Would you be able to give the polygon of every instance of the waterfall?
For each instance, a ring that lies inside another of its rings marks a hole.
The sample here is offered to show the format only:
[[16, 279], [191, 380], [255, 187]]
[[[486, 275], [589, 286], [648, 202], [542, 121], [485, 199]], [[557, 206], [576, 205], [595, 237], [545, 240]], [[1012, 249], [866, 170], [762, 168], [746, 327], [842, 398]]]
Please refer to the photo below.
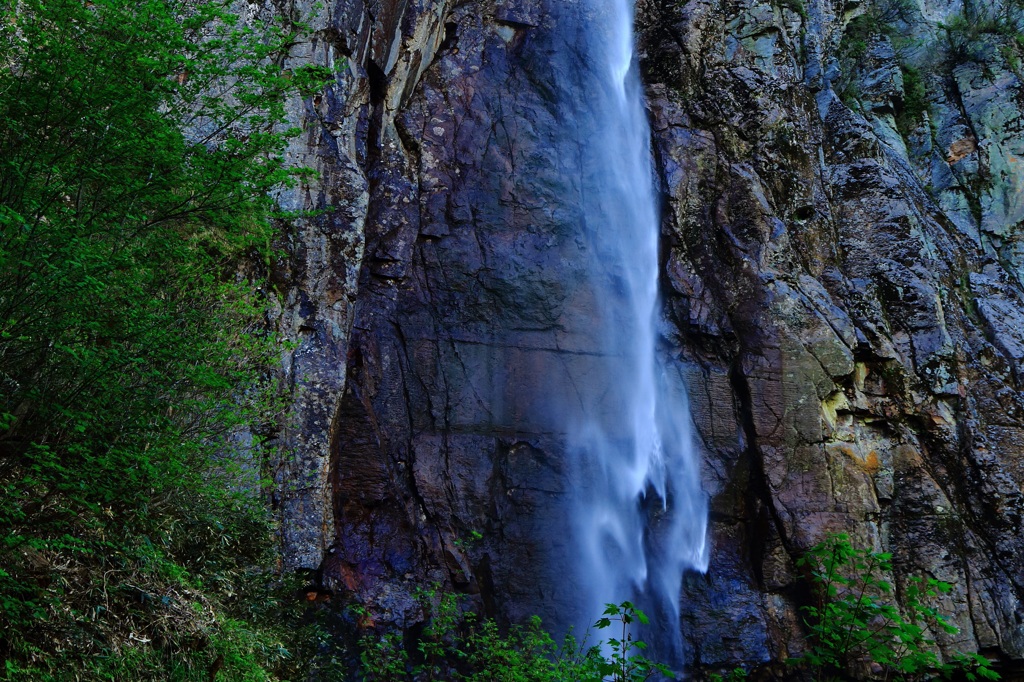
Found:
[[603, 395], [591, 399], [604, 408], [590, 411], [569, 433], [569, 450], [573, 453], [580, 485], [574, 502], [573, 523], [578, 548], [582, 617], [594, 620], [607, 602], [636, 601], [661, 627], [660, 633], [644, 633], [658, 651], [650, 657], [679, 659], [679, 600], [682, 576], [686, 569], [705, 570], [708, 564], [706, 499], [700, 484], [698, 455], [692, 442], [689, 416], [679, 367], [657, 356], [659, 319], [659, 206], [654, 187], [650, 135], [634, 49], [632, 0], [586, 0], [593, 92], [588, 99], [588, 116], [598, 131], [581, 142], [586, 190], [583, 207], [596, 321], [602, 349]]

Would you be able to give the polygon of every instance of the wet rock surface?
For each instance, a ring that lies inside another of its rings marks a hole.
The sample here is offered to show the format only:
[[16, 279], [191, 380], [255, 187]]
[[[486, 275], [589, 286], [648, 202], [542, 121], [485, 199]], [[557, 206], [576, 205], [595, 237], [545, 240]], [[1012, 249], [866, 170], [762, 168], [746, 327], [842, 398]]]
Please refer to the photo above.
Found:
[[[855, 23], [872, 5], [646, 0], [638, 5], [638, 27], [663, 207], [663, 346], [686, 380], [712, 507], [712, 564], [707, 576], [687, 576], [682, 603], [687, 655], [695, 669], [765, 665], [798, 652], [803, 587], [792, 561], [828, 532], [847, 531], [863, 545], [893, 552], [897, 587], [911, 576], [934, 577], [956, 585], [941, 605], [961, 632], [937, 638], [944, 649], [980, 650], [1010, 665], [1024, 658], [1024, 399], [1021, 392], [1024, 333], [1020, 79], [1011, 46], [986, 33], [965, 55], [936, 26], [955, 10], [925, 5]], [[568, 557], [564, 497], [572, 481], [562, 449], [565, 413], [552, 407], [586, 377], [597, 347], [583, 330], [590, 311], [577, 241], [586, 139], [578, 137], [589, 94], [580, 85], [581, 36], [552, 28], [577, 3], [551, 0], [340, 1], [314, 15], [313, 38], [295, 48], [294, 61], [338, 64], [347, 59], [335, 86], [294, 107], [305, 132], [291, 153], [322, 174], [285, 200], [298, 208], [333, 209], [289, 228], [272, 275], [278, 329], [297, 344], [285, 353], [294, 404], [278, 436], [290, 452], [275, 472], [286, 567], [320, 570], [322, 587], [345, 601], [365, 602], [378, 622], [409, 628], [421, 617], [412, 594], [430, 582], [475, 595], [482, 610], [505, 620], [562, 613], [574, 596], [561, 568]], [[919, 42], [909, 47], [884, 28], [888, 21]], [[927, 106], [911, 106], [914, 83], [922, 83]]]

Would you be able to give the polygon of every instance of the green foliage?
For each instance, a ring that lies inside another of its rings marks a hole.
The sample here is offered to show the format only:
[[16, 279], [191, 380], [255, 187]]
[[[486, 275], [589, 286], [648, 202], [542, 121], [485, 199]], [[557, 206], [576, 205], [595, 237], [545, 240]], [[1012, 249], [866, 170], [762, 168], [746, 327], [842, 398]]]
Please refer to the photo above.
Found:
[[[954, 15], [939, 26], [945, 33], [948, 56], [953, 64], [969, 61], [985, 63], [998, 52], [1015, 56], [1024, 44], [1024, 7], [1020, 2], [1008, 1], [997, 5], [966, 3], [962, 11]], [[996, 45], [1000, 45], [1002, 49], [996, 49]]]
[[858, 666], [871, 661], [885, 670], [886, 679], [907, 680], [945, 678], [955, 673], [963, 674], [968, 680], [999, 678], [984, 657], [971, 654], [959, 654], [946, 664], [936, 654], [934, 640], [928, 634], [939, 629], [953, 634], [957, 631], [937, 609], [927, 604], [939, 595], [951, 591], [951, 585], [932, 579], [910, 578], [903, 592], [904, 613], [888, 601], [893, 587], [880, 576], [892, 571], [891, 554], [854, 548], [847, 535], [831, 535], [810, 550], [796, 563], [808, 572], [818, 598], [817, 603], [803, 608], [810, 635], [806, 654], [789, 662], [814, 669], [816, 680], [836, 680], [856, 676]]
[[862, 59], [866, 54], [869, 42], [880, 32], [880, 28], [874, 16], [870, 14], [862, 14], [849, 21], [845, 28], [840, 47], [840, 53], [846, 59], [854, 61]]
[[1002, 44], [999, 49], [999, 54], [1012, 72], [1020, 79], [1024, 79], [1024, 66], [1021, 59], [1020, 53], [1020, 49], [1024, 40], [1024, 36], [1019, 35], [1012, 44]]
[[[368, 634], [360, 641], [363, 678], [371, 682], [396, 682], [400, 680], [418, 680], [464, 682], [641, 682], [659, 674], [671, 676], [670, 670], [647, 659], [643, 654], [645, 643], [632, 637], [631, 626], [636, 623], [647, 624], [648, 618], [630, 602], [606, 605], [605, 613], [593, 626], [599, 630], [615, 628], [615, 636], [591, 646], [568, 635], [559, 647], [543, 628], [540, 618], [534, 617], [524, 626], [514, 626], [503, 632], [494, 621], [461, 610], [457, 596], [432, 590], [421, 593], [419, 598], [428, 615], [428, 621], [420, 636], [407, 643], [400, 633]], [[357, 608], [355, 616], [365, 620], [366, 612]]]
[[921, 71], [909, 65], [901, 64], [901, 69], [903, 84], [903, 99], [896, 118], [897, 127], [905, 138], [921, 123], [924, 114], [928, 108], [927, 94]]
[[475, 530], [470, 530], [468, 538], [458, 538], [453, 543], [455, 547], [465, 551], [479, 544], [483, 538], [483, 534]]
[[[323, 89], [325, 83], [334, 81], [335, 75], [330, 68], [321, 65], [311, 64], [305, 64], [292, 71], [289, 75], [293, 86], [297, 90], [304, 96], [308, 97]], [[342, 68], [348, 63], [344, 59], [341, 63]]]
[[900, 38], [900, 27], [909, 23], [918, 9], [913, 0], [875, 0], [864, 5], [863, 10], [846, 24], [840, 47], [840, 55], [855, 59], [864, 56], [868, 44], [872, 39], [883, 35], [893, 39]]
[[646, 680], [658, 673], [665, 675], [672, 674], [665, 666], [649, 661], [640, 653], [647, 647], [643, 641], [634, 640], [630, 631], [630, 625], [637, 622], [645, 626], [649, 621], [647, 616], [630, 602], [626, 601], [620, 604], [607, 604], [603, 616], [594, 624], [597, 629], [606, 629], [614, 626], [621, 631], [619, 636], [606, 639], [606, 645], [609, 651], [600, 668], [606, 678], [618, 682], [634, 682]]
[[962, 10], [938, 26], [945, 32], [948, 66], [954, 66], [962, 62], [972, 61], [985, 65], [998, 56], [1003, 58], [1012, 70], [1019, 71], [1021, 50], [1024, 46], [1024, 3], [1020, 0], [1005, 0], [998, 2], [990, 2], [986, 0], [968, 0], [963, 3]]
[[857, 84], [857, 73], [873, 41], [885, 38], [898, 47], [908, 42], [903, 28], [910, 23], [915, 13], [919, 11], [913, 0], [875, 0], [863, 5], [860, 13], [850, 19], [845, 26], [837, 54], [841, 65], [841, 76], [835, 85], [836, 91], [847, 106], [857, 109], [860, 93]]
[[[19, 0], [0, 26], [0, 526], [0, 657], [7, 662], [2, 679], [207, 679], [270, 680], [272, 667], [285, 657], [279, 634], [232, 616], [232, 605], [264, 582], [253, 569], [270, 562], [271, 528], [260, 499], [259, 443], [233, 444], [234, 435], [272, 415], [274, 388], [261, 374], [277, 351], [260, 330], [262, 303], [237, 264], [270, 241], [271, 191], [290, 178], [279, 157], [290, 133], [282, 132], [284, 96], [295, 87], [274, 64], [291, 37], [270, 29], [256, 33], [227, 12], [228, 3], [175, 0]], [[300, 85], [308, 89], [323, 73], [305, 73]]]
[[836, 90], [843, 102], [850, 108], [858, 107], [859, 90], [856, 81], [856, 69], [866, 54], [870, 41], [874, 40], [879, 31], [878, 25], [874, 17], [869, 14], [862, 14], [850, 20], [846, 25], [838, 51], [841, 65], [841, 75], [839, 81], [835, 84]]
[[802, 19], [806, 21], [808, 17], [806, 6], [804, 0], [780, 0], [779, 3], [780, 7], [788, 9], [794, 12]]
[[710, 675], [709, 678], [710, 682], [741, 682], [747, 679], [747, 672], [742, 668], [737, 667], [725, 675], [715, 673]]

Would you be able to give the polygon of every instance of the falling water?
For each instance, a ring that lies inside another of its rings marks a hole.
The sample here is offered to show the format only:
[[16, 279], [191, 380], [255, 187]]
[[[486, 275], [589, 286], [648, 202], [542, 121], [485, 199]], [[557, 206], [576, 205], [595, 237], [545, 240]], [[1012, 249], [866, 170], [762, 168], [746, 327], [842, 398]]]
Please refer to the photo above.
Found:
[[659, 207], [653, 184], [650, 135], [634, 53], [632, 0], [586, 0], [590, 51], [597, 84], [587, 104], [598, 132], [585, 141], [584, 161], [589, 178], [584, 206], [593, 293], [599, 308], [597, 324], [603, 346], [605, 385], [612, 396], [600, 399], [612, 407], [586, 416], [570, 435], [569, 449], [576, 454], [581, 484], [574, 515], [576, 537], [580, 552], [582, 605], [591, 620], [602, 611], [604, 603], [631, 599], [644, 607], [663, 626], [661, 634], [646, 633], [661, 650], [660, 655], [678, 659], [679, 597], [683, 572], [688, 569], [706, 570], [709, 555], [705, 541], [707, 509], [700, 483], [697, 454], [692, 443], [688, 411], [678, 366], [657, 357], [659, 311], [658, 278]]

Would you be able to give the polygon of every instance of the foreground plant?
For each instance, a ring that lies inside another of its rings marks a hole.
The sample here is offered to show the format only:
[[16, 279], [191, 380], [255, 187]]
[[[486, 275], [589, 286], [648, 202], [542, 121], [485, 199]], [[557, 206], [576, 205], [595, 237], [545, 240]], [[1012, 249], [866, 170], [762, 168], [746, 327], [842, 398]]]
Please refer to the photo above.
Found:
[[[262, 303], [252, 282], [238, 275], [240, 261], [264, 249], [272, 233], [270, 192], [290, 177], [280, 158], [289, 133], [282, 131], [284, 96], [293, 86], [274, 64], [291, 37], [271, 29], [254, 32], [227, 11], [228, 2], [180, 0], [20, 0], [9, 4], [0, 29], [0, 528], [0, 679], [97, 679], [268, 679], [285, 654], [278, 632], [255, 626], [247, 609], [235, 608], [270, 560], [271, 528], [260, 498], [259, 444], [232, 446], [231, 436], [271, 416], [275, 389], [263, 373], [278, 351], [261, 330]], [[306, 88], [323, 73], [312, 72], [294, 80]]]
[[[524, 626], [513, 626], [504, 633], [493, 620], [481, 619], [474, 613], [461, 611], [457, 596], [431, 590], [421, 593], [420, 600], [428, 616], [427, 625], [415, 641], [407, 643], [400, 633], [392, 632], [381, 636], [367, 635], [361, 640], [363, 678], [371, 682], [395, 682], [399, 680], [423, 680], [453, 682], [643, 682], [657, 675], [672, 676], [672, 672], [665, 666], [652, 662], [643, 655], [646, 645], [631, 633], [634, 624], [647, 624], [648, 617], [630, 601], [607, 605], [604, 614], [593, 624], [596, 630], [616, 629], [616, 636], [592, 644], [568, 634], [560, 647], [543, 628], [540, 618], [535, 616]], [[365, 613], [356, 608], [358, 616], [365, 617]]]
[[928, 634], [940, 630], [952, 634], [958, 631], [938, 610], [926, 603], [951, 590], [951, 585], [932, 579], [910, 578], [903, 594], [904, 612], [888, 601], [892, 594], [892, 586], [882, 576], [892, 571], [891, 554], [855, 548], [846, 534], [837, 534], [812, 547], [796, 564], [808, 571], [818, 599], [817, 603], [803, 607], [809, 632], [807, 654], [789, 660], [792, 664], [811, 668], [815, 680], [841, 680], [855, 674], [857, 665], [868, 660], [880, 667], [886, 680], [911, 680], [947, 678], [955, 674], [969, 679], [999, 679], [987, 658], [973, 653], [957, 654], [945, 663], [936, 653], [935, 642]]

